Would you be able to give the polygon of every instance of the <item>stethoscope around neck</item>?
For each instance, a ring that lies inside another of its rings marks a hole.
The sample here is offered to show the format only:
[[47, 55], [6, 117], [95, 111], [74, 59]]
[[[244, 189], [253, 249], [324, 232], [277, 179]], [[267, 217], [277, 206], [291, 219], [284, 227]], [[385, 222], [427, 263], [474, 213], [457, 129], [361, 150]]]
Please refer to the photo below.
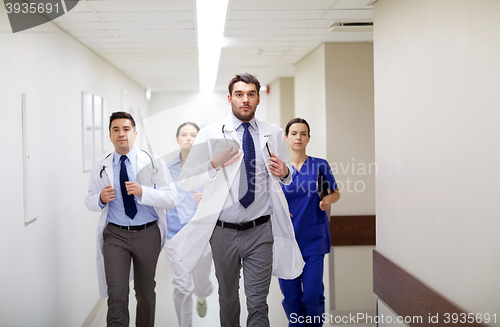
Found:
[[[151, 162], [152, 169], [152, 173], [153, 175], [157, 174], [158, 170], [158, 168], [154, 166], [154, 162], [150, 154], [146, 151], [141, 149], [141, 151], [147, 154]], [[103, 176], [102, 175], [103, 171], [107, 174], [106, 169], [105, 171], [106, 166], [103, 165], [103, 166], [100, 172], [100, 177], [102, 180]], [[106, 159], [113, 153], [109, 153], [105, 158]], [[109, 181], [109, 176], [108, 178], [108, 183]]]

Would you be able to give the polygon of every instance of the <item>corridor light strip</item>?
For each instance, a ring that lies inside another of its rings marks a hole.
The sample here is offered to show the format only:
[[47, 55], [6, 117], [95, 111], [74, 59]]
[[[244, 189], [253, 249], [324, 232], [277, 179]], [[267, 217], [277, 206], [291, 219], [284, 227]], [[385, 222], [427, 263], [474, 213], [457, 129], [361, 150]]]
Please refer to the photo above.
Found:
[[228, 4], [228, 0], [196, 0], [197, 23], [198, 41], [199, 69], [200, 92], [212, 92], [215, 87], [221, 50], [223, 43], [223, 36]]

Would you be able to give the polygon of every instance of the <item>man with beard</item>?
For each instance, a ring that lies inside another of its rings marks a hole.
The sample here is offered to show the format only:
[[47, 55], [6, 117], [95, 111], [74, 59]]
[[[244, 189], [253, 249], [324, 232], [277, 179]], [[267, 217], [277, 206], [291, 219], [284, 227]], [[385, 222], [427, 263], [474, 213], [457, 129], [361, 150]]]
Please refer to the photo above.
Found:
[[179, 180], [179, 186], [187, 191], [204, 185], [204, 196], [193, 219], [167, 244], [174, 249], [189, 270], [194, 267], [210, 241], [219, 288], [220, 318], [222, 327], [239, 326], [240, 306], [238, 293], [240, 273], [242, 266], [248, 311], [247, 326], [269, 326], [267, 298], [272, 274], [281, 278], [290, 279], [299, 276], [302, 270], [303, 262], [294, 234], [286, 200], [279, 183], [288, 184], [292, 181], [289, 150], [282, 129], [275, 125], [263, 122], [255, 118], [256, 109], [260, 101], [260, 82], [252, 74], [241, 74], [234, 77], [229, 84], [228, 100], [233, 112], [223, 120], [211, 124], [201, 129], [182, 169]]

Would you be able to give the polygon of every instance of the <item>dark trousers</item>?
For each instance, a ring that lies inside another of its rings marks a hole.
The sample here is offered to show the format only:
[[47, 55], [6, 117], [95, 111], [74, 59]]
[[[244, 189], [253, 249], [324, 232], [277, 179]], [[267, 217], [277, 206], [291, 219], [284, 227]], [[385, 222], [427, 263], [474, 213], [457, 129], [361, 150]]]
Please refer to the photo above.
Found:
[[216, 226], [210, 241], [216, 276], [219, 284], [219, 298], [221, 327], [234, 327], [239, 326], [240, 311], [239, 290], [240, 269], [243, 265], [244, 284], [248, 310], [247, 327], [269, 327], [267, 298], [270, 285], [272, 272], [273, 252], [272, 248], [274, 240], [270, 221], [261, 225], [242, 231]]
[[156, 298], [155, 289], [156, 284], [155, 277], [157, 263], [161, 248], [161, 237], [159, 227], [155, 224], [143, 230], [137, 231], [130, 231], [108, 224], [103, 233], [104, 242], [103, 251], [108, 298], [107, 326], [121, 326], [128, 327], [130, 318], [128, 309], [129, 291], [129, 281], [131, 261], [133, 258], [134, 278], [134, 287], [137, 301], [136, 316], [136, 327], [154, 327]]
[[[298, 277], [292, 280], [279, 279], [279, 284], [284, 297], [282, 303], [287, 316], [289, 320], [289, 326], [305, 326], [309, 327], [316, 326], [322, 326], [322, 316], [325, 311], [325, 303], [323, 279], [324, 261], [324, 255], [308, 256], [303, 257], [305, 264], [302, 274]], [[304, 323], [309, 320], [312, 323]]]

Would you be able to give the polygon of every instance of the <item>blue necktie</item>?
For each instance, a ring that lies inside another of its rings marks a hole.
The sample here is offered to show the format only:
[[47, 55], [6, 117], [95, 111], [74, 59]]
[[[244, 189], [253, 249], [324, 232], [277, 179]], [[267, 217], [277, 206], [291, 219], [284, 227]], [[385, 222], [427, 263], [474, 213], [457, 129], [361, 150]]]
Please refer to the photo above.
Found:
[[243, 141], [244, 165], [244, 172], [241, 168], [240, 177], [240, 185], [247, 184], [247, 191], [239, 201], [245, 209], [254, 201], [255, 195], [255, 148], [252, 136], [248, 129], [250, 125], [249, 123], [244, 123], [242, 124], [245, 129], [243, 136]]
[[129, 181], [128, 176], [127, 169], [125, 163], [126, 156], [122, 155], [120, 159], [121, 164], [120, 171], [120, 185], [122, 196], [124, 206], [126, 215], [132, 219], [134, 218], [137, 212], [137, 209], [134, 198], [134, 195], [128, 195], [126, 189], [125, 182]]

